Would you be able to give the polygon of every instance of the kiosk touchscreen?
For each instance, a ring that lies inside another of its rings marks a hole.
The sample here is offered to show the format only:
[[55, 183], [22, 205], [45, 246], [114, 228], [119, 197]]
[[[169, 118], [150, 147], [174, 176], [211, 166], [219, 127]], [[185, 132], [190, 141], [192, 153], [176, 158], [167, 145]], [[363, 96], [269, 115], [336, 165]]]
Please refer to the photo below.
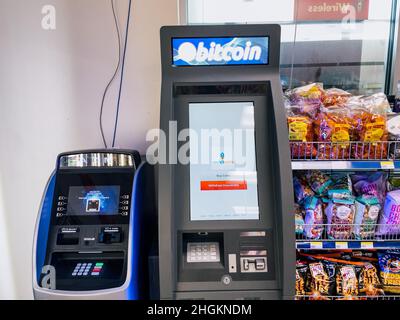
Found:
[[[159, 165], [159, 204], [160, 298], [168, 299], [292, 299], [294, 295], [295, 251], [292, 199], [291, 170], [286, 121], [279, 72], [280, 40], [280, 27], [276, 25], [227, 25], [223, 26], [194, 26], [162, 27], [161, 40], [163, 75], [161, 103], [161, 128], [166, 134], [168, 143], [161, 151], [169, 156], [169, 163]], [[188, 161], [183, 160], [186, 153]]]
[[36, 299], [139, 299], [139, 227], [140, 214], [136, 201], [138, 197], [137, 186], [141, 169], [139, 153], [131, 151], [117, 151], [95, 150], [60, 154], [57, 160], [57, 166], [47, 185], [41, 207], [36, 228], [34, 245], [33, 280], [34, 295]]

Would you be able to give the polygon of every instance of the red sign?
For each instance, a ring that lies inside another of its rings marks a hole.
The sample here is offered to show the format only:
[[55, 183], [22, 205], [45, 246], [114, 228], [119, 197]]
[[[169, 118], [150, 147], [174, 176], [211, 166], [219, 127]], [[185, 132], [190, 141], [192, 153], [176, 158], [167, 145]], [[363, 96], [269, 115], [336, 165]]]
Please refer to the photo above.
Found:
[[343, 19], [352, 20], [368, 20], [369, 14], [369, 0], [349, 0], [345, 1], [339, 0], [295, 0], [295, 20], [300, 21], [342, 21]]
[[231, 180], [227, 181], [221, 181], [201, 181], [201, 191], [217, 191], [238, 190], [247, 190], [247, 182], [245, 181], [235, 181]]

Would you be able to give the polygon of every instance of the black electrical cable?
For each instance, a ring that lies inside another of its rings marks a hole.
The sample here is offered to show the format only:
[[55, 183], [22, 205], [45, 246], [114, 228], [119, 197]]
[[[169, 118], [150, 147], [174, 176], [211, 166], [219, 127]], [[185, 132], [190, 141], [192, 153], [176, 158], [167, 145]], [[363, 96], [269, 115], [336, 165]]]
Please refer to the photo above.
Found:
[[127, 22], [126, 27], [125, 40], [123, 56], [122, 60], [121, 75], [119, 91], [117, 106], [115, 122], [113, 138], [112, 144], [112, 148], [116, 147], [115, 146], [116, 135], [118, 124], [120, 105], [120, 104], [122, 89], [124, 73], [125, 62], [127, 46], [128, 42], [128, 37], [130, 20], [131, 12], [132, 0], [129, 0], [129, 4]]
[[111, 85], [115, 79], [116, 77], [121, 64], [121, 38], [119, 26], [117, 17], [114, 4], [114, 0], [111, 0], [111, 4], [114, 20], [117, 33], [118, 41], [118, 62], [115, 70], [113, 75], [111, 79], [108, 83], [104, 91], [102, 98], [101, 106], [100, 111], [100, 117], [99, 121], [100, 125], [100, 129], [103, 142], [106, 149], [108, 148], [107, 143], [105, 137], [102, 120], [104, 107], [104, 104], [107, 93]]

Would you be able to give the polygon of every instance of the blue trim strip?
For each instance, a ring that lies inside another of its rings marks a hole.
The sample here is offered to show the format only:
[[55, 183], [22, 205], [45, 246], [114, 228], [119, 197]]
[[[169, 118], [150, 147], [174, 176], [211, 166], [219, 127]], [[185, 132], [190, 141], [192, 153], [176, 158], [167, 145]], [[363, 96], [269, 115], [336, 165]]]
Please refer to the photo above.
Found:
[[[292, 170], [349, 170], [400, 170], [400, 161], [385, 160], [379, 161], [340, 161], [319, 161], [315, 160], [301, 161], [294, 160], [292, 163]], [[393, 164], [393, 167], [390, 165]]]
[[[373, 241], [364, 240], [362, 241], [323, 241], [321, 248], [316, 248], [312, 246], [312, 242], [296, 242], [296, 248], [302, 250], [308, 250], [313, 249], [317, 250], [326, 249], [336, 249], [336, 243], [346, 243], [348, 249], [362, 249], [362, 243], [372, 243], [372, 249], [400, 249], [400, 241], [381, 241], [377, 240]], [[338, 250], [343, 250], [343, 248], [338, 248]], [[320, 241], [315, 241], [320, 243]]]
[[381, 169], [381, 162], [379, 161], [352, 161], [351, 164], [351, 168], [354, 169]]
[[41, 210], [39, 219], [38, 233], [37, 231], [36, 258], [37, 282], [39, 283], [40, 279], [41, 271], [45, 261], [49, 230], [54, 192], [56, 176], [54, 172], [49, 181], [47, 189], [44, 196]]
[[131, 268], [132, 272], [131, 277], [131, 281], [127, 291], [127, 300], [139, 300], [139, 285], [141, 280], [139, 276], [139, 269], [140, 249], [141, 246], [140, 241], [140, 229], [142, 209], [142, 200], [141, 192], [143, 192], [143, 188], [139, 188], [142, 184], [143, 174], [143, 164], [141, 164], [135, 174], [133, 184], [131, 210], [130, 213], [132, 218], [131, 219], [132, 226], [131, 228], [132, 236], [131, 253], [132, 264]]

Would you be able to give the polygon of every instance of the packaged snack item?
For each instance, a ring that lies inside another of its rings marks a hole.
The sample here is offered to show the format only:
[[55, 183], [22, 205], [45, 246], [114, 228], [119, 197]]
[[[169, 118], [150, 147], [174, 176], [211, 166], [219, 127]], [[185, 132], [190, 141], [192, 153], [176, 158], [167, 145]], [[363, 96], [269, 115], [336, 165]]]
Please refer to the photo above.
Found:
[[314, 121], [314, 133], [315, 139], [318, 144], [316, 144], [316, 148], [317, 158], [320, 160], [329, 160], [330, 158], [332, 137], [335, 125], [335, 122], [328, 115], [325, 110], [319, 113], [317, 117]]
[[386, 193], [386, 188], [388, 175], [384, 172], [378, 171], [379, 172], [365, 173], [361, 173], [355, 174], [351, 176], [352, 181], [354, 190], [358, 196], [366, 195], [370, 195], [374, 196], [378, 198], [381, 205], [383, 204], [385, 199]]
[[387, 250], [389, 251], [380, 252], [378, 253], [379, 265], [380, 276], [385, 293], [389, 293], [400, 294], [400, 252], [393, 250]]
[[389, 101], [388, 102], [387, 96], [383, 93], [377, 93], [370, 96], [364, 97], [363, 98], [363, 103], [366, 108], [372, 113], [375, 114], [386, 115], [392, 112]]
[[351, 97], [351, 94], [341, 89], [336, 88], [332, 88], [326, 90], [322, 98], [322, 101], [325, 107], [340, 106], [344, 106], [349, 98]]
[[349, 110], [352, 120], [352, 126], [351, 141], [360, 141], [361, 137], [361, 133], [365, 130], [365, 125], [368, 121], [371, 116], [370, 112], [364, 107], [361, 96], [356, 96], [349, 98], [346, 104], [346, 108]]
[[400, 116], [396, 114], [396, 116], [393, 116], [389, 118], [387, 123], [388, 135], [388, 140], [392, 142], [391, 144], [390, 142], [390, 155], [392, 159], [400, 159]]
[[353, 121], [349, 113], [348, 109], [342, 107], [338, 108], [334, 108], [328, 109], [327, 113], [330, 119], [332, 119], [334, 122], [333, 130], [331, 140], [332, 144], [332, 148], [330, 156], [330, 159], [336, 160], [339, 159], [348, 159], [350, 156], [350, 145], [352, 129]]
[[378, 142], [387, 141], [386, 121], [386, 117], [381, 115], [373, 114], [367, 119], [367, 121], [364, 131], [361, 132], [360, 139], [363, 142]]
[[357, 296], [359, 292], [358, 289], [358, 282], [355, 269], [354, 266], [350, 265], [342, 265], [344, 266], [339, 266], [336, 275], [336, 290], [338, 295], [345, 296]]
[[295, 196], [295, 199], [296, 203], [301, 204], [306, 198], [314, 196], [314, 192], [313, 191], [304, 180], [300, 178], [295, 176], [294, 178], [293, 176], [293, 184]]
[[400, 176], [393, 176], [388, 179], [387, 188], [388, 192], [393, 191], [400, 189]]
[[329, 279], [329, 285], [328, 292], [330, 296], [334, 296], [336, 293], [336, 285], [335, 281], [336, 273], [337, 263], [331, 261], [325, 260], [323, 260], [321, 261], [324, 267]]
[[360, 141], [365, 142], [359, 150], [359, 152], [356, 156], [357, 158], [366, 160], [383, 159], [387, 158], [388, 144], [384, 142], [387, 141], [388, 137], [386, 126], [386, 118], [381, 115], [372, 114], [368, 119], [360, 136]]
[[324, 212], [326, 212], [326, 210], [329, 204], [330, 200], [328, 197], [321, 197], [320, 199], [322, 206], [323, 213]]
[[304, 232], [304, 236], [309, 239], [320, 239], [323, 233], [324, 229], [323, 211], [321, 201], [315, 197], [311, 197], [306, 199], [305, 206], [305, 211]]
[[348, 100], [346, 105], [351, 111], [353, 122], [353, 128], [352, 141], [358, 141], [359, 143], [354, 144], [352, 152], [354, 157], [357, 159], [369, 160], [384, 159], [387, 157], [387, 151], [388, 145], [385, 141], [388, 139], [387, 126], [387, 112], [386, 105], [387, 101], [386, 97], [374, 95], [370, 97], [353, 97]]
[[350, 196], [348, 198], [336, 199], [335, 198], [331, 200], [325, 212], [327, 219], [328, 226], [327, 227], [327, 233], [329, 238], [334, 239], [347, 239], [351, 238], [353, 227], [355, 211], [354, 197]]
[[315, 170], [311, 171], [310, 171], [305, 175], [306, 179], [314, 192], [319, 195], [323, 195], [328, 189], [332, 183], [332, 181], [329, 176], [319, 171]]
[[394, 235], [400, 234], [400, 190], [396, 190], [388, 193], [386, 197], [384, 208], [380, 218], [377, 232], [377, 236], [381, 236]]
[[365, 264], [361, 269], [358, 276], [359, 282], [359, 290], [360, 294], [364, 294], [368, 296], [376, 296], [385, 295], [381, 288], [382, 286], [378, 276], [377, 268], [373, 264], [369, 263], [365, 263]]
[[329, 187], [328, 192], [328, 197], [331, 198], [347, 198], [352, 195], [352, 184], [351, 179], [349, 174], [345, 173], [335, 173], [330, 176], [332, 183]]
[[352, 129], [352, 125], [353, 121], [348, 109], [335, 106], [337, 107], [325, 108], [321, 108], [321, 110], [314, 122], [314, 134], [318, 143], [316, 147], [317, 149], [317, 157], [322, 160], [327, 159], [348, 159], [350, 155], [350, 144]]
[[291, 104], [300, 107], [303, 114], [308, 114], [314, 116], [318, 113], [320, 108], [322, 104], [322, 98], [324, 94], [323, 85], [316, 83], [311, 84], [288, 91], [286, 94], [289, 99]]
[[304, 217], [305, 211], [297, 204], [295, 204], [295, 223], [296, 235], [302, 235], [304, 231]]
[[373, 239], [375, 234], [376, 225], [378, 220], [379, 214], [381, 210], [381, 206], [377, 197], [368, 195], [364, 195], [356, 199], [355, 208], [356, 210], [354, 224], [354, 234], [356, 239]]
[[323, 264], [320, 262], [316, 262], [314, 263], [310, 263], [309, 265], [310, 279], [310, 288], [311, 292], [313, 295], [317, 293], [318, 294], [322, 295], [329, 296], [330, 292], [330, 281], [329, 277], [324, 268]]
[[307, 115], [301, 112], [300, 107], [296, 106], [290, 106], [286, 108], [287, 112], [287, 122], [289, 134], [289, 139], [291, 148], [291, 152], [292, 158], [297, 159], [308, 158], [315, 157], [316, 153], [315, 148], [312, 143], [313, 141], [313, 122], [311, 118]]
[[308, 267], [306, 263], [299, 261], [297, 261], [296, 266], [296, 296], [302, 296], [306, 295], [308, 291], [309, 291], [307, 287]]

